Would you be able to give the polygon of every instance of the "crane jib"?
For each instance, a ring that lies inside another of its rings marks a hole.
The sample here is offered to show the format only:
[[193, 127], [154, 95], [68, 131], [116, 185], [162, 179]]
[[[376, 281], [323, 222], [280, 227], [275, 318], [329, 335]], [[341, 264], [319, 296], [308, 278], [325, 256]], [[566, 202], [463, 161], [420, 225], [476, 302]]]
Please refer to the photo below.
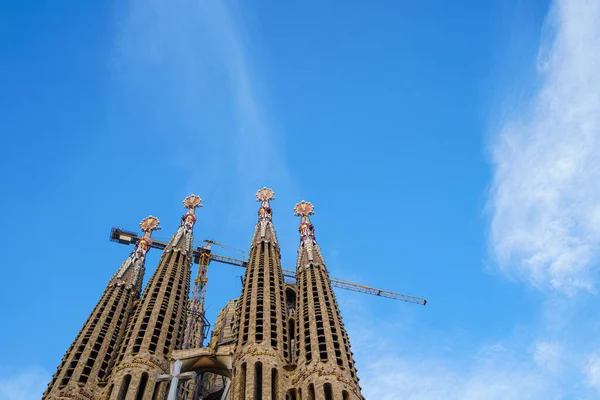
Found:
[[[377, 296], [425, 306], [428, 303], [426, 299], [408, 295], [375, 288], [350, 282], [339, 280], [334, 278], [330, 278], [330, 283], [334, 287]], [[211, 253], [209, 247], [202, 247], [198, 246], [193, 252], [193, 261], [198, 265], [201, 255], [208, 255], [209, 261], [214, 261], [244, 268], [248, 266], [248, 261], [244, 260]], [[128, 245], [137, 243], [140, 238], [136, 233], [113, 227], [111, 231], [110, 241]], [[283, 275], [287, 283], [295, 283], [296, 277], [295, 271], [286, 269], [282, 269]], [[166, 248], [167, 244], [161, 241], [153, 240], [151, 247], [162, 250]], [[206, 242], [231, 250], [232, 248], [227, 247], [217, 242], [211, 240]], [[235, 249], [241, 253], [245, 252]]]

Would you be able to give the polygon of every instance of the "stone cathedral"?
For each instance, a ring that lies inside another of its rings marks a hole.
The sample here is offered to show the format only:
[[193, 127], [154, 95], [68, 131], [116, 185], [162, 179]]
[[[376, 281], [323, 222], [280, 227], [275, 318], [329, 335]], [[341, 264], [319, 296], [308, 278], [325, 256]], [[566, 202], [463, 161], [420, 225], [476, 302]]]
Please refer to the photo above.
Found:
[[[321, 251], [316, 241], [310, 217], [315, 209], [311, 203], [303, 201], [294, 206], [295, 215], [300, 216], [300, 241], [296, 266], [296, 284], [287, 283], [283, 277], [279, 244], [273, 223], [270, 202], [275, 198], [272, 189], [263, 188], [255, 194], [260, 205], [240, 297], [229, 302], [218, 315], [209, 343], [205, 347], [202, 325], [204, 314], [203, 297], [190, 295], [191, 268], [194, 260], [193, 235], [197, 208], [202, 206], [200, 197], [192, 194], [183, 201], [186, 210], [179, 228], [165, 245], [158, 265], [142, 292], [146, 253], [152, 248], [158, 248], [151, 238], [152, 232], [160, 228], [158, 218], [150, 216], [139, 223], [143, 234], [136, 242], [136, 247], [109, 281], [100, 299], [64, 356], [42, 399], [119, 400], [229, 399], [234, 400], [363, 400], [349, 341]], [[205, 279], [207, 263], [199, 262], [199, 280]]]

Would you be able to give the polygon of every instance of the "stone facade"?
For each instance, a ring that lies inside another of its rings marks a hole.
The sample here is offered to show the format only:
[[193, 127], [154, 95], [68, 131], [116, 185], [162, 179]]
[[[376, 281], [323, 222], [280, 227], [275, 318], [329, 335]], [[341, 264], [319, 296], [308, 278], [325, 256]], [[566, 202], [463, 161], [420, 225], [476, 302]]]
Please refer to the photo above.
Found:
[[[310, 217], [313, 212], [313, 205], [304, 201], [295, 206], [295, 212], [301, 219], [295, 284], [284, 282], [279, 245], [273, 223], [270, 202], [274, 198], [272, 189], [263, 188], [256, 194], [260, 205], [240, 298], [230, 301], [219, 314], [208, 347], [197, 348], [203, 338], [200, 325], [191, 323], [190, 315], [193, 310], [203, 310], [203, 303], [193, 307], [189, 299], [192, 256], [192, 230], [195, 220], [194, 209], [200, 202], [185, 203], [188, 210], [179, 228], [165, 248], [157, 268], [140, 298], [144, 255], [136, 249], [109, 283], [100, 301], [69, 349], [44, 395], [44, 399], [74, 398], [84, 400], [165, 400], [169, 390], [175, 390], [177, 399], [198, 399], [263, 400], [363, 400], [349, 341], [320, 248], [316, 241]], [[207, 259], [200, 258], [200, 278], [206, 278]], [[179, 383], [171, 389], [169, 381]]]
[[261, 204], [259, 211], [259, 219], [252, 239], [249, 260], [244, 279], [242, 294], [238, 303], [237, 336], [233, 376], [233, 399], [254, 400], [262, 399], [283, 398], [287, 382], [284, 368], [287, 364], [289, 355], [286, 320], [286, 304], [284, 294], [284, 284], [280, 258], [280, 251], [272, 219], [272, 212], [269, 201], [274, 198], [272, 190], [264, 188], [256, 194]]
[[188, 296], [190, 289], [190, 282], [192, 258], [192, 230], [195, 220], [194, 209], [199, 203], [192, 206], [186, 205], [188, 212], [182, 218], [182, 223], [165, 248], [156, 270], [150, 279], [128, 327], [126, 337], [120, 352], [117, 363], [110, 380], [106, 396], [106, 400], [155, 400], [164, 398], [167, 390], [167, 384], [163, 382], [155, 382], [153, 378], [158, 375], [168, 373], [170, 357], [173, 350], [181, 348], [184, 337]]

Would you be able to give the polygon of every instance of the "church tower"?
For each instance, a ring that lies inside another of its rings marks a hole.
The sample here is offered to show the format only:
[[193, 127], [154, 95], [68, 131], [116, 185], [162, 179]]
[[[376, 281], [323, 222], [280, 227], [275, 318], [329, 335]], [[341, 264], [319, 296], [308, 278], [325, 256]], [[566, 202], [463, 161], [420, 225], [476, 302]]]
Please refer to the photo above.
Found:
[[139, 240], [134, 250], [111, 279], [106, 287], [102, 296], [67, 352], [42, 398], [46, 399], [71, 398], [99, 398], [110, 374], [119, 348], [123, 340], [125, 332], [135, 301], [139, 299], [144, 272], [145, 256], [152, 243], [151, 235], [152, 231], [160, 229], [159, 220], [155, 217], [149, 216], [140, 223], [141, 229], [144, 233], [143, 237]]
[[314, 229], [309, 216], [315, 212], [312, 203], [303, 201], [294, 206], [295, 215], [302, 217], [299, 229], [300, 239], [296, 269], [297, 291], [296, 316], [296, 355], [297, 369], [290, 386], [296, 389], [292, 399], [297, 394], [298, 398], [314, 400], [363, 400], [354, 363], [347, 333], [344, 327], [337, 302], [331, 285], [329, 275], [321, 252], [314, 235]]
[[237, 340], [234, 360], [232, 400], [242, 400], [283, 399], [287, 382], [285, 368], [289, 355], [285, 322], [286, 306], [284, 294], [284, 284], [280, 258], [280, 250], [272, 220], [272, 211], [269, 202], [274, 199], [274, 193], [272, 189], [263, 188], [257, 192], [256, 197], [261, 204], [258, 213], [258, 219], [252, 240], [242, 293], [238, 303], [236, 327], [237, 331]]
[[156, 383], [153, 378], [160, 374], [169, 373], [169, 356], [174, 349], [181, 348], [185, 328], [187, 304], [189, 290], [192, 258], [192, 230], [196, 220], [195, 208], [201, 207], [201, 198], [195, 195], [190, 195], [183, 202], [187, 210], [177, 231], [165, 248], [156, 270], [150, 279], [145, 289], [127, 330], [126, 338], [121, 349], [105, 398], [112, 400], [157, 400], [165, 398], [167, 386], [164, 382]]

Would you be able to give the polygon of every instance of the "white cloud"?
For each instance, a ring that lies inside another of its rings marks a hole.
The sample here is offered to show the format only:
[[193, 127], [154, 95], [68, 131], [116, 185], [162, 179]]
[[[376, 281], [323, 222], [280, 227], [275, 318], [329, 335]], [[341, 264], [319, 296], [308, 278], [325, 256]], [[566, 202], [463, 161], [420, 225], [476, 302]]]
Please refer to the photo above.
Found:
[[481, 348], [477, 355], [469, 358], [448, 360], [442, 356], [405, 357], [397, 355], [395, 350], [388, 351], [386, 356], [378, 358], [372, 354], [363, 354], [363, 350], [354, 348], [365, 358], [359, 373], [364, 396], [369, 399], [394, 400], [400, 399], [413, 400], [433, 400], [442, 398], [450, 400], [543, 399], [563, 399], [561, 391], [550, 375], [542, 368], [538, 368], [531, 359], [525, 358], [520, 360], [501, 345], [494, 345]]
[[550, 371], [556, 372], [560, 370], [562, 358], [562, 348], [560, 344], [555, 342], [541, 341], [535, 342], [535, 350], [533, 355], [533, 359], [538, 367], [546, 369]]
[[51, 378], [50, 374], [37, 368], [31, 368], [26, 371], [15, 373], [0, 377], [0, 399], [5, 400], [39, 400], [42, 394], [46, 389], [47, 385]]
[[600, 393], [600, 353], [596, 353], [589, 356], [587, 363], [584, 370], [586, 377], [586, 382], [588, 386], [595, 389]]
[[569, 293], [581, 289], [593, 290], [593, 271], [600, 246], [600, 120], [600, 2], [581, 0], [561, 0], [554, 3], [547, 22], [547, 36], [543, 37], [538, 70], [541, 84], [528, 105], [517, 110], [512, 117], [506, 120], [492, 147], [494, 169], [490, 207], [492, 213], [491, 230], [491, 246], [501, 268], [506, 272], [515, 273], [537, 286], [549, 285]]

